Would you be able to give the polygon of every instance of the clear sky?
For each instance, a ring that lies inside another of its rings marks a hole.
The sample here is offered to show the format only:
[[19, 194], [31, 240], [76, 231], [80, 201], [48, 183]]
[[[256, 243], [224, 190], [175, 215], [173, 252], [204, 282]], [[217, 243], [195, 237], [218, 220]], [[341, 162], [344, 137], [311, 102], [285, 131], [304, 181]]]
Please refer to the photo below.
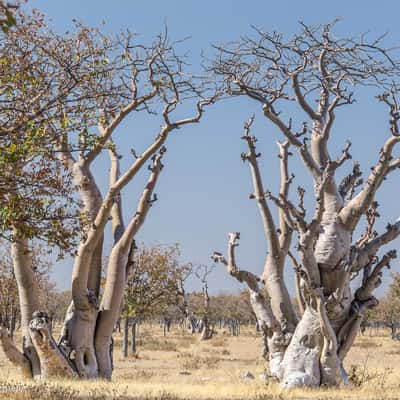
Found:
[[[238, 250], [238, 262], [241, 267], [261, 273], [266, 249], [261, 223], [255, 203], [248, 199], [251, 188], [248, 166], [241, 162], [240, 153], [246, 149], [240, 139], [243, 123], [259, 106], [246, 99], [234, 99], [219, 104], [208, 111], [200, 124], [174, 133], [167, 146], [168, 152], [157, 192], [159, 200], [151, 210], [145, 225], [137, 239], [149, 243], [180, 243], [183, 260], [209, 264], [212, 250], [225, 250], [228, 231], [241, 231], [241, 244]], [[298, 20], [308, 23], [326, 23], [337, 17], [343, 17], [335, 31], [337, 36], [348, 36], [368, 31], [374, 36], [387, 32], [389, 45], [400, 44], [400, 4], [397, 0], [365, 1], [352, 0], [318, 1], [314, 0], [292, 1], [251, 0], [247, 1], [209, 0], [198, 1], [188, 0], [140, 1], [130, 0], [30, 0], [28, 6], [40, 9], [50, 20], [49, 25], [60, 32], [70, 29], [73, 17], [88, 25], [97, 26], [104, 22], [106, 31], [114, 33], [127, 28], [139, 34], [148, 43], [167, 23], [171, 38], [178, 39], [190, 36], [186, 44], [193, 65], [199, 62], [201, 51], [210, 55], [212, 43], [231, 41], [251, 32], [251, 24], [267, 31], [277, 30], [288, 36], [299, 29]], [[333, 154], [339, 153], [347, 137], [353, 141], [353, 158], [359, 160], [366, 173], [376, 160], [379, 148], [389, 133], [387, 110], [374, 99], [375, 91], [365, 90], [358, 97], [358, 102], [344, 113], [339, 113], [330, 148]], [[259, 149], [263, 153], [262, 166], [266, 187], [276, 191], [278, 183], [278, 162], [275, 141], [281, 138], [278, 131], [258, 114], [253, 133], [259, 137]], [[399, 194], [399, 173], [385, 184], [378, 197], [381, 207], [380, 228], [400, 215]], [[153, 137], [157, 123], [147, 123], [145, 119], [134, 117], [125, 123], [118, 139], [124, 147], [144, 146], [143, 136]], [[241, 287], [219, 266], [211, 277], [209, 286], [213, 292], [232, 290]], [[132, 214], [146, 174], [142, 174], [137, 182], [124, 189], [124, 212], [127, 217]], [[60, 288], [69, 288], [72, 260], [66, 260], [56, 266], [54, 276]], [[309, 180], [300, 163], [294, 160], [290, 163], [299, 184], [309, 186]], [[107, 181], [108, 161], [105, 157], [96, 163], [94, 172], [102, 183]], [[129, 155], [123, 158], [123, 165], [128, 166]], [[397, 261], [394, 266], [400, 267]]]

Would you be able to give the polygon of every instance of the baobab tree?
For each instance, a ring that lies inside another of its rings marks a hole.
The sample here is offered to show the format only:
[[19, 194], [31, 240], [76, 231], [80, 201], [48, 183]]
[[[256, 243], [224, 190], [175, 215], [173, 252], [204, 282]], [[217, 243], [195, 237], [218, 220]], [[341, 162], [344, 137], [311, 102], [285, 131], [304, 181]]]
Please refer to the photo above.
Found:
[[[267, 333], [270, 371], [284, 387], [334, 385], [346, 382], [343, 360], [354, 342], [364, 311], [378, 303], [372, 292], [381, 284], [382, 271], [397, 254], [392, 250], [379, 257], [378, 252], [381, 247], [395, 239], [400, 233], [400, 221], [388, 224], [385, 232], [377, 234], [373, 227], [376, 217], [374, 198], [385, 179], [400, 166], [400, 159], [394, 156], [395, 147], [400, 140], [398, 123], [399, 111], [396, 86], [390, 86], [399, 73], [399, 65], [390, 50], [384, 48], [380, 39], [369, 41], [363, 36], [356, 38], [336, 38], [332, 33], [333, 24], [322, 26], [307, 26], [302, 24], [302, 32], [287, 40], [278, 33], [269, 34], [256, 30], [254, 38], [244, 38], [234, 45], [216, 47], [218, 52], [211, 69], [220, 78], [228, 95], [248, 97], [261, 107], [262, 113], [283, 136], [283, 141], [278, 143], [281, 180], [279, 194], [275, 196], [265, 188], [258, 160], [260, 156], [256, 149], [256, 138], [249, 133], [254, 117], [245, 124], [243, 139], [249, 151], [242, 154], [242, 160], [249, 163], [254, 190], [250, 197], [255, 200], [260, 212], [268, 247], [264, 270], [260, 276], [239, 268], [235, 260], [235, 250], [238, 245], [239, 233], [229, 233], [227, 257], [216, 251], [212, 258], [226, 265], [228, 272], [236, 279], [248, 285], [253, 308], [260, 324]], [[379, 101], [390, 109], [390, 127], [386, 140], [378, 153], [378, 160], [363, 184], [360, 165], [356, 163], [351, 173], [338, 184], [337, 171], [350, 157], [350, 142], [345, 145], [343, 152], [337, 159], [328, 150], [328, 143], [333, 134], [336, 110], [353, 104], [354, 88], [363, 85], [370, 85], [380, 91]], [[298, 187], [299, 205], [295, 204], [288, 191], [295, 177], [290, 173], [288, 162], [291, 151], [296, 151], [313, 180], [315, 207], [310, 216], [306, 214], [305, 189]], [[284, 278], [284, 269], [288, 259], [292, 262], [297, 282], [297, 297], [301, 316], [295, 313]], [[359, 240], [353, 240], [353, 233], [366, 216], [366, 231]], [[360, 273], [363, 277], [359, 288], [352, 292], [349, 284]], [[289, 114], [295, 103], [303, 118], [298, 122]], [[278, 227], [273, 216], [272, 205], [278, 208]], [[294, 231], [298, 237], [297, 243], [291, 246]], [[267, 295], [261, 294], [264, 285]]]
[[[177, 43], [170, 42], [166, 31], [148, 45], [138, 42], [136, 36], [126, 32], [115, 38], [105, 36], [98, 31], [78, 24], [74, 33], [63, 35], [54, 34], [44, 23], [43, 17], [36, 13], [31, 17], [21, 18], [20, 23], [6, 38], [18, 54], [19, 49], [26, 50], [28, 58], [23, 60], [24, 71], [47, 71], [38, 82], [46, 89], [33, 98], [28, 95], [19, 97], [23, 105], [20, 126], [34, 126], [36, 135], [52, 146], [68, 177], [72, 179], [81, 200], [80, 223], [81, 238], [75, 254], [72, 276], [72, 301], [67, 312], [61, 339], [58, 344], [53, 339], [46, 313], [38, 310], [36, 283], [29, 260], [30, 255], [27, 230], [21, 230], [11, 238], [16, 245], [14, 268], [18, 267], [22, 274], [16, 274], [18, 290], [25, 306], [21, 308], [21, 314], [24, 342], [30, 341], [30, 358], [25, 350], [21, 353], [4, 335], [3, 343], [13, 350], [11, 360], [22, 367], [26, 374], [44, 379], [59, 376], [90, 378], [100, 377], [112, 378], [112, 333], [119, 314], [125, 286], [134, 251], [133, 239], [143, 224], [150, 208], [157, 198], [154, 189], [163, 166], [162, 161], [166, 151], [165, 144], [170, 133], [190, 124], [198, 123], [203, 115], [204, 107], [214, 102], [216, 95], [183, 70], [184, 60], [175, 50]], [[142, 113], [160, 120], [160, 127], [142, 150], [131, 148], [127, 170], [121, 173], [116, 134], [128, 117]], [[125, 226], [122, 215], [122, 191], [149, 162], [150, 173], [130, 221]], [[109, 153], [110, 165], [109, 184], [103, 196], [92, 171], [92, 166], [102, 153]], [[103, 253], [104, 229], [111, 218], [114, 245], [109, 256], [104, 291], [100, 299], [100, 287]], [[48, 111], [43, 105], [51, 106], [52, 117], [42, 120]], [[12, 93], [21, 93], [11, 85], [7, 90]], [[38, 151], [35, 159], [42, 161], [42, 152]], [[56, 175], [57, 170], [48, 168], [47, 173]], [[27, 61], [38, 64], [33, 70]], [[60, 228], [61, 239], [68, 238]], [[40, 64], [44, 54], [46, 63]], [[59, 204], [53, 200], [50, 205]]]

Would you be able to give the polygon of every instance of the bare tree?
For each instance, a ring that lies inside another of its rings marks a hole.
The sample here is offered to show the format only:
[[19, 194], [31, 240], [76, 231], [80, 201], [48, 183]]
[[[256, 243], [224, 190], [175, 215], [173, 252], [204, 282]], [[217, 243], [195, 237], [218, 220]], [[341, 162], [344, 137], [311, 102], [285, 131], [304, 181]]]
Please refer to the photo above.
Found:
[[211, 266], [205, 265], [200, 265], [194, 270], [194, 275], [200, 280], [202, 287], [202, 296], [203, 306], [201, 311], [200, 328], [201, 333], [200, 340], [206, 340], [211, 339], [213, 334], [213, 330], [210, 324], [210, 297], [208, 291], [208, 277], [213, 269]]
[[[235, 96], [247, 96], [260, 105], [264, 116], [282, 133], [284, 140], [279, 145], [281, 183], [278, 197], [265, 189], [258, 161], [260, 155], [256, 149], [256, 138], [249, 134], [254, 117], [246, 123], [243, 138], [249, 150], [241, 158], [249, 163], [254, 189], [250, 198], [255, 200], [260, 211], [268, 246], [268, 252], [263, 273], [259, 276], [239, 268], [235, 261], [235, 249], [238, 245], [239, 233], [229, 234], [227, 259], [220, 253], [214, 253], [214, 259], [226, 265], [229, 273], [238, 280], [248, 285], [253, 309], [268, 338], [270, 372], [278, 378], [284, 387], [334, 385], [347, 381], [342, 363], [356, 336], [364, 311], [378, 303], [372, 292], [381, 282], [382, 271], [396, 255], [394, 251], [389, 251], [381, 257], [377, 256], [379, 249], [400, 235], [400, 222], [389, 224], [386, 231], [378, 236], [372, 227], [376, 218], [374, 198], [386, 177], [400, 166], [400, 159], [393, 157], [393, 149], [400, 140], [398, 127], [399, 111], [395, 85], [387, 91], [392, 80], [398, 76], [399, 64], [391, 58], [392, 52], [381, 45], [383, 38], [368, 41], [366, 37], [337, 39], [331, 32], [334, 24], [322, 26], [309, 26], [302, 24], [302, 31], [288, 41], [278, 33], [269, 34], [256, 30], [256, 38], [245, 38], [235, 45], [217, 47], [218, 54], [213, 63], [212, 68], [217, 77], [221, 77], [227, 94]], [[350, 142], [345, 146], [342, 154], [336, 159], [329, 154], [328, 146], [337, 109], [352, 104], [354, 86], [370, 85], [386, 92], [378, 98], [390, 109], [390, 132], [366, 181], [362, 184], [360, 166], [356, 163], [352, 172], [338, 185], [335, 172], [350, 158]], [[307, 219], [303, 188], [298, 187], [299, 205], [290, 199], [289, 188], [295, 177], [289, 173], [288, 162], [291, 147], [296, 151], [313, 180], [315, 205], [313, 215]], [[291, 260], [297, 283], [297, 298], [301, 315], [297, 317], [290, 300], [283, 273], [288, 256]], [[305, 119], [296, 123], [293, 118], [285, 117], [287, 103], [295, 103]], [[365, 214], [367, 220], [365, 233], [359, 240], [353, 241], [353, 233]], [[349, 283], [361, 272], [363, 277], [360, 287], [352, 294]], [[271, 209], [272, 204], [278, 207], [279, 223], [277, 228]], [[298, 240], [294, 249], [290, 251], [293, 232], [297, 232]], [[263, 295], [261, 289], [265, 285], [267, 296]]]
[[188, 299], [188, 294], [185, 287], [186, 282], [193, 272], [193, 265], [189, 263], [186, 266], [184, 273], [179, 276], [177, 282], [177, 286], [176, 290], [177, 290], [178, 299], [177, 306], [180, 312], [184, 319], [184, 324], [191, 334], [194, 334], [196, 330], [196, 320], [193, 314], [193, 311], [190, 306]]

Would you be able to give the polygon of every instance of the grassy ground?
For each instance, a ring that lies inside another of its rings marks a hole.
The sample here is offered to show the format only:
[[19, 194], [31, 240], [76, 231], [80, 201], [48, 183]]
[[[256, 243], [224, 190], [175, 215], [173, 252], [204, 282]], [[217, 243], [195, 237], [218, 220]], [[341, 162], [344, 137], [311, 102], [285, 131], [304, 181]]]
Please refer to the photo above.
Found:
[[[63, 381], [44, 384], [24, 381], [20, 378], [19, 372], [8, 363], [0, 352], [0, 399], [7, 399], [127, 399], [152, 399], [163, 400], [186, 399], [248, 399], [252, 400], [287, 399], [400, 399], [400, 343], [392, 341], [385, 331], [374, 331], [358, 338], [346, 361], [346, 369], [351, 372], [355, 385], [351, 388], [331, 390], [304, 390], [282, 391], [276, 383], [259, 376], [267, 371], [265, 363], [259, 356], [261, 341], [252, 328], [243, 329], [240, 337], [232, 337], [220, 330], [212, 340], [205, 342], [198, 342], [198, 335], [193, 336], [175, 327], [165, 339], [159, 326], [141, 326], [139, 330], [138, 354], [125, 359], [121, 357], [121, 337], [117, 335], [115, 342], [115, 368], [113, 382], [100, 381], [84, 382]], [[242, 376], [248, 371], [256, 378], [247, 380]]]

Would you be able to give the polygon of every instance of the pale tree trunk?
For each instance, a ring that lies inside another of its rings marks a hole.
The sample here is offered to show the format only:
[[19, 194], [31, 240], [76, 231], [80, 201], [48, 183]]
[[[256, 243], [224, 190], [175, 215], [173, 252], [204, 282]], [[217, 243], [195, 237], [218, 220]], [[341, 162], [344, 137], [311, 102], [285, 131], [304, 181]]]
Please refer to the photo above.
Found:
[[[108, 271], [97, 323], [95, 338], [95, 347], [98, 360], [99, 375], [104, 378], [111, 379], [112, 371], [112, 362], [109, 349], [111, 342], [114, 327], [119, 317], [125, 286], [129, 273], [129, 269], [133, 262], [133, 255], [135, 247], [134, 238], [144, 221], [151, 204], [152, 195], [159, 175], [163, 166], [161, 160], [164, 151], [161, 151], [153, 160], [152, 172], [145, 189], [139, 201], [136, 213], [125, 230], [123, 226], [121, 208], [119, 202], [115, 202], [113, 209], [114, 239], [115, 243], [110, 255], [108, 267]], [[115, 170], [114, 174], [111, 178], [111, 186], [118, 178], [117, 158], [114, 153], [110, 151]]]
[[203, 266], [199, 266], [195, 272], [195, 274], [202, 284], [203, 308], [203, 313], [200, 324], [199, 330], [201, 334], [200, 336], [200, 340], [208, 340], [212, 338], [213, 334], [213, 330], [210, 324], [210, 297], [208, 291], [208, 287], [207, 276], [211, 273], [212, 269], [205, 265]]
[[15, 232], [15, 240], [11, 246], [11, 250], [15, 277], [17, 282], [21, 316], [21, 327], [23, 347], [23, 353], [30, 363], [31, 371], [34, 378], [40, 377], [41, 371], [39, 358], [32, 341], [29, 330], [29, 324], [33, 316], [33, 313], [39, 309], [39, 298], [38, 285], [32, 267], [32, 255], [28, 240], [21, 237], [16, 229]]
[[[103, 236], [103, 231], [110, 215], [119, 203], [120, 199], [119, 192], [132, 178], [144, 163], [161, 145], [165, 141], [167, 133], [159, 136], [156, 142], [145, 151], [144, 155], [137, 160], [125, 174], [118, 178], [114, 176], [113, 181], [98, 213], [87, 233], [86, 240], [81, 243], [75, 260], [72, 278], [72, 291], [74, 303], [73, 317], [70, 322], [68, 341], [75, 354], [74, 362], [81, 376], [87, 378], [94, 378], [100, 376], [110, 378], [112, 372], [110, 354], [111, 338], [113, 329], [118, 318], [126, 279], [127, 262], [132, 241], [134, 236], [143, 223], [151, 203], [151, 198], [158, 175], [162, 168], [161, 159], [164, 152], [163, 147], [153, 160], [153, 172], [139, 202], [138, 209], [127, 228], [122, 235], [117, 228], [114, 236], [120, 236], [113, 248], [109, 261], [109, 265], [105, 288], [101, 304], [99, 305], [95, 291], [89, 288], [90, 268], [96, 251]], [[113, 156], [112, 163], [116, 163], [117, 156]], [[99, 306], [101, 311], [98, 316]]]
[[14, 271], [17, 283], [21, 311], [22, 349], [22, 353], [18, 350], [5, 330], [2, 330], [0, 343], [8, 359], [14, 364], [21, 368], [24, 376], [36, 379], [43, 379], [64, 377], [68, 377], [72, 378], [78, 376], [73, 366], [58, 347], [51, 335], [51, 322], [46, 314], [38, 311], [39, 305], [38, 301], [39, 297], [37, 279], [32, 268], [32, 253], [27, 239], [22, 238], [18, 231], [14, 230], [15, 237], [11, 247]]
[[[334, 180], [334, 172], [349, 156], [346, 147], [341, 158], [335, 161], [328, 161], [318, 152], [323, 151], [325, 143], [314, 143], [312, 149], [316, 153], [305, 156], [322, 164], [314, 175], [316, 206], [311, 223], [306, 223], [303, 202], [304, 191], [299, 190], [300, 204], [295, 207], [287, 198], [287, 191], [290, 180], [287, 173], [287, 144], [280, 144], [281, 174], [282, 184], [279, 198], [268, 192], [265, 197], [258, 165], [255, 144], [256, 139], [248, 135], [252, 120], [246, 124], [244, 138], [247, 142], [250, 152], [241, 156], [250, 163], [255, 193], [251, 197], [256, 199], [260, 210], [269, 247], [269, 252], [263, 274], [259, 277], [247, 271], [240, 270], [236, 265], [234, 250], [238, 245], [239, 233], [233, 233], [229, 235], [227, 260], [217, 251], [213, 256], [214, 260], [225, 264], [230, 274], [241, 282], [245, 282], [249, 288], [251, 304], [260, 326], [265, 333], [266, 344], [264, 354], [268, 350], [270, 373], [278, 378], [284, 388], [291, 388], [301, 386], [334, 386], [347, 383], [347, 377], [343, 367], [343, 361], [354, 341], [359, 330], [363, 314], [367, 309], [375, 306], [378, 302], [372, 295], [373, 290], [380, 285], [382, 271], [397, 254], [391, 250], [380, 259], [375, 258], [380, 247], [400, 236], [400, 221], [387, 227], [387, 231], [380, 236], [374, 233], [373, 227], [377, 213], [373, 197], [387, 173], [391, 172], [391, 151], [400, 138], [394, 135], [387, 141], [381, 152], [379, 161], [361, 192], [345, 205]], [[283, 280], [282, 269], [285, 256], [290, 255], [296, 275], [296, 289], [301, 317], [297, 323]], [[351, 242], [354, 229], [364, 212], [368, 214], [366, 232], [353, 246]], [[278, 237], [266, 198], [276, 204], [280, 210], [280, 228]], [[299, 239], [297, 249], [299, 261], [289, 252], [290, 230], [298, 231]], [[351, 280], [362, 270], [363, 276], [361, 285], [352, 295], [350, 287]], [[260, 289], [260, 283], [265, 285], [265, 294]], [[303, 157], [306, 150], [302, 147]]]
[[[73, 355], [73, 362], [80, 377], [87, 378], [100, 377], [110, 379], [112, 374], [112, 336], [114, 327], [119, 317], [124, 291], [133, 255], [134, 245], [133, 239], [143, 224], [149, 209], [156, 198], [152, 197], [157, 180], [162, 167], [161, 159], [166, 150], [164, 144], [170, 132], [185, 125], [199, 122], [203, 114], [203, 108], [214, 101], [214, 98], [197, 101], [195, 116], [174, 121], [170, 121], [170, 114], [175, 110], [178, 99], [167, 100], [162, 113], [164, 122], [153, 142], [140, 154], [133, 152], [134, 160], [126, 172], [120, 175], [119, 170], [119, 157], [111, 140], [113, 132], [124, 118], [158, 93], [158, 87], [154, 86], [152, 69], [149, 78], [151, 82], [151, 93], [137, 98], [135, 85], [133, 89], [134, 99], [124, 108], [105, 127], [102, 122], [99, 126], [100, 135], [98, 142], [92, 150], [79, 152], [79, 158], [76, 162], [67, 151], [67, 162], [79, 183], [81, 188], [81, 194], [88, 209], [90, 223], [75, 257], [72, 278], [72, 287], [73, 307], [70, 314], [66, 319], [66, 342]], [[151, 174], [140, 198], [135, 214], [125, 229], [122, 219], [121, 202], [121, 191], [137, 174], [150, 159]], [[90, 172], [90, 164], [108, 146], [111, 160], [110, 183], [109, 188], [99, 208], [100, 193]], [[98, 296], [100, 282], [102, 241], [105, 227], [111, 216], [114, 238], [114, 245], [110, 255], [103, 296], [100, 302]], [[163, 54], [156, 52], [154, 58], [162, 58]], [[179, 98], [179, 90], [172, 84], [177, 89], [175, 93]], [[171, 80], [173, 75], [168, 75]]]
[[187, 330], [193, 335], [196, 331], [196, 321], [191, 311], [188, 303], [186, 299], [186, 294], [184, 286], [184, 282], [188, 277], [192, 271], [191, 268], [184, 278], [180, 278], [178, 282], [178, 286], [177, 293], [180, 298], [182, 302], [179, 307], [184, 317], [184, 324]]

